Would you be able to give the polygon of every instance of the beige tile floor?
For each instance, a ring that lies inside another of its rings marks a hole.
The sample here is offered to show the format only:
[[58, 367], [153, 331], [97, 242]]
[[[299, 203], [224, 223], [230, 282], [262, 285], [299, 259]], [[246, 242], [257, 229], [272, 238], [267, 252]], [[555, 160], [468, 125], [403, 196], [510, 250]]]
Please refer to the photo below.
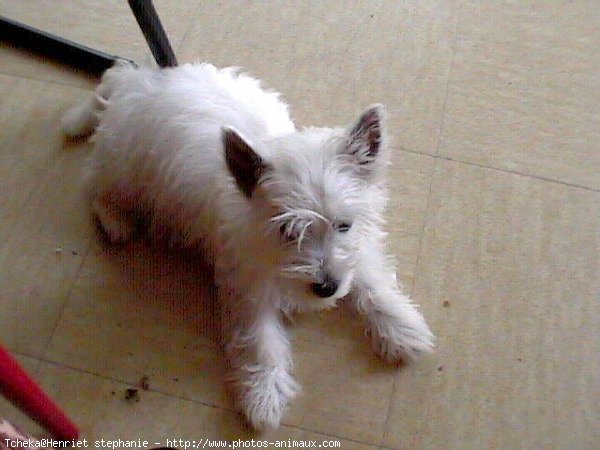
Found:
[[[388, 104], [394, 148], [389, 246], [400, 262], [399, 272], [438, 336], [437, 352], [408, 367], [388, 368], [372, 355], [357, 324], [346, 309], [300, 318], [292, 326], [297, 376], [305, 388], [278, 431], [265, 437], [316, 440], [340, 439], [343, 448], [457, 449], [598, 449], [600, 445], [600, 10], [595, 0], [541, 2], [448, 0], [324, 2], [203, 2], [188, 0], [155, 0], [180, 61], [207, 60], [217, 64], [243, 66], [285, 95], [299, 124], [344, 124], [357, 110], [377, 100]], [[70, 414], [88, 438], [198, 439], [203, 438], [250, 439], [259, 437], [243, 426], [222, 386], [223, 368], [211, 319], [214, 308], [209, 270], [190, 255], [166, 253], [137, 242], [122, 249], [107, 248], [99, 241], [80, 195], [80, 168], [91, 147], [86, 143], [65, 143], [57, 125], [66, 108], [88, 95], [94, 80], [55, 64], [2, 46], [0, 54], [0, 339]], [[124, 1], [0, 0], [0, 14], [142, 62], [149, 53]], [[123, 391], [147, 374], [150, 387], [134, 405], [122, 401]], [[41, 431], [6, 403], [0, 401], [0, 412], [35, 432]]]

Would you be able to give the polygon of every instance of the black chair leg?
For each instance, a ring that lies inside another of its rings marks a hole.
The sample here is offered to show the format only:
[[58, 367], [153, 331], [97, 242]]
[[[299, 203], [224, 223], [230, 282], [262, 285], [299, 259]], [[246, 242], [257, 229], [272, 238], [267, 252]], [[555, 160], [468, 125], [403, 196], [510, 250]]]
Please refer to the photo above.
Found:
[[0, 40], [8, 42], [11, 46], [31, 51], [56, 60], [65, 64], [95, 75], [100, 75], [107, 69], [112, 66], [119, 57], [102, 52], [35, 28], [0, 16]]
[[[0, 16], [0, 41], [8, 42], [11, 46], [31, 51], [56, 60], [65, 64], [95, 75], [101, 75], [104, 71], [112, 66], [117, 59], [124, 59], [74, 42], [16, 21]], [[172, 67], [177, 66], [177, 61], [164, 29], [151, 0], [127, 0], [154, 57], [160, 67]]]
[[161, 23], [157, 13], [151, 0], [128, 0], [131, 9], [138, 23], [154, 57], [159, 67], [172, 67], [177, 66], [177, 61], [164, 29]]

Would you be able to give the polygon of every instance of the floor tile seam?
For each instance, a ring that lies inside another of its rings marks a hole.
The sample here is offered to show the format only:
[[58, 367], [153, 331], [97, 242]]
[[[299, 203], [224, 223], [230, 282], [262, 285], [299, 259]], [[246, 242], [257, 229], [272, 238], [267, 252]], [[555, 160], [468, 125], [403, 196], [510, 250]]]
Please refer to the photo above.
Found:
[[[177, 59], [178, 56], [182, 51], [187, 39], [190, 35], [194, 26], [195, 22], [194, 18], [198, 16], [200, 9], [201, 11], [202, 5], [198, 4], [195, 9], [191, 17], [190, 21], [181, 37], [178, 41], [174, 46], [174, 52]], [[181, 62], [178, 60], [180, 64]]]
[[[36, 359], [40, 363], [44, 363], [58, 367], [67, 369], [82, 374], [89, 375], [106, 380], [111, 381], [133, 387], [138, 385], [128, 381], [93, 371], [79, 368], [44, 357], [38, 357], [20, 352], [14, 352], [12, 353]], [[158, 389], [149, 387], [146, 391], [167, 397], [192, 403], [218, 410], [230, 413], [237, 414], [236, 410], [211, 403], [171, 393]], [[370, 446], [377, 447], [379, 444], [372, 442], [359, 440], [305, 427], [288, 423], [284, 420], [281, 425], [287, 427], [318, 434], [329, 437]]]
[[448, 161], [465, 165], [478, 167], [492, 171], [523, 177], [560, 185], [572, 188], [584, 190], [593, 192], [600, 193], [600, 190], [589, 186], [577, 184], [538, 175], [525, 173], [509, 169], [495, 167], [471, 161], [467, 161], [446, 156], [439, 155], [435, 157], [440, 160]]
[[94, 88], [85, 88], [81, 86], [74, 84], [66, 82], [61, 82], [56, 80], [39, 78], [34, 77], [20, 74], [16, 74], [4, 71], [0, 71], [0, 76], [4, 76], [12, 78], [18, 78], [38, 82], [44, 83], [52, 85], [69, 87], [80, 90], [86, 92], [91, 92]]
[[[458, 4], [458, 9], [456, 13], [456, 22], [453, 33], [449, 66], [446, 75], [446, 79], [442, 112], [438, 129], [436, 148], [434, 155], [427, 155], [437, 158], [439, 154], [448, 98], [449, 86], [454, 62], [459, 25], [461, 20], [462, 4]], [[412, 282], [410, 292], [411, 298], [414, 294], [414, 287], [419, 274], [419, 265], [426, 225], [428, 221], [432, 191], [437, 170], [438, 163], [434, 162], [429, 182], [425, 208], [421, 228]], [[390, 424], [393, 401], [397, 393], [396, 377], [394, 377], [383, 434], [380, 445], [384, 445], [387, 441]]]
[[[434, 155], [413, 150], [403, 147], [392, 147], [393, 150], [399, 151], [411, 154], [418, 155], [438, 160], [444, 160], [470, 166], [473, 166], [499, 172], [542, 181], [563, 185], [569, 187], [595, 192], [600, 192], [600, 187], [598, 189], [584, 185], [572, 183], [565, 181], [534, 174], [530, 174], [514, 170], [497, 167], [471, 161], [459, 159], [444, 155]], [[419, 235], [416, 233], [406, 233], [408, 234]]]
[[439, 125], [437, 132], [437, 137], [436, 148], [434, 153], [435, 157], [439, 155], [441, 145], [449, 95], [449, 89], [455, 63], [455, 58], [457, 51], [456, 47], [457, 47], [459, 27], [462, 15], [462, 3], [459, 2], [456, 20], [454, 27], [451, 49], [450, 61], [448, 67], [446, 75], [446, 79], [442, 109]]
[[60, 323], [64, 315], [76, 282], [78, 281], [83, 267], [87, 260], [91, 252], [92, 244], [92, 238], [89, 237], [85, 254], [81, 260], [66, 293], [57, 318], [52, 328], [52, 331], [47, 340], [41, 353], [41, 358], [46, 358], [47, 353], [49, 350], [51, 342], [57, 331]]

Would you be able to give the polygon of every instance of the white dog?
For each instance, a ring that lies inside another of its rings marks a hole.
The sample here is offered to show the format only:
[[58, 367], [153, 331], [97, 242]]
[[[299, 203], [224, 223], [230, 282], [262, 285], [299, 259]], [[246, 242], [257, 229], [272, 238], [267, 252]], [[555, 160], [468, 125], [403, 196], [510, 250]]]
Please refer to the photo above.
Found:
[[386, 361], [410, 360], [433, 349], [433, 336], [420, 313], [398, 286], [394, 266], [384, 249], [383, 212], [387, 202], [384, 174], [388, 159], [384, 126], [385, 110], [381, 105], [370, 106], [349, 128], [296, 128], [278, 94], [261, 89], [259, 82], [231, 68], [218, 69], [209, 64], [185, 65], [170, 69], [140, 68], [121, 63], [107, 71], [91, 100], [69, 112], [62, 123], [66, 134], [74, 136], [95, 132], [95, 148], [88, 173], [90, 199], [95, 216], [111, 242], [125, 242], [132, 236], [139, 213], [148, 219], [150, 233], [165, 234], [187, 247], [201, 246], [213, 260], [223, 318], [223, 337], [237, 404], [254, 428], [277, 427], [298, 386], [290, 374], [292, 367], [289, 340], [281, 320], [283, 314], [332, 307], [339, 298], [349, 295], [352, 303], [364, 317], [374, 350]]

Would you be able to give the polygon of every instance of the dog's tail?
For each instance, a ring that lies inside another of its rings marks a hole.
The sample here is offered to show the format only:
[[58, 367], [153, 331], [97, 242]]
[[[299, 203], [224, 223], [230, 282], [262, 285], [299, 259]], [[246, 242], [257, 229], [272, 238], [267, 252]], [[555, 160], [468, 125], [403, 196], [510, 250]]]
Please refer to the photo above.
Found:
[[74, 137], [86, 136], [94, 132], [99, 123], [101, 114], [108, 104], [110, 96], [114, 89], [116, 81], [123, 70], [130, 70], [136, 68], [131, 62], [124, 60], [117, 60], [114, 66], [106, 71], [103, 75], [100, 83], [95, 90], [92, 96], [82, 103], [71, 108], [64, 116], [61, 121], [61, 127], [63, 131], [67, 136]]

